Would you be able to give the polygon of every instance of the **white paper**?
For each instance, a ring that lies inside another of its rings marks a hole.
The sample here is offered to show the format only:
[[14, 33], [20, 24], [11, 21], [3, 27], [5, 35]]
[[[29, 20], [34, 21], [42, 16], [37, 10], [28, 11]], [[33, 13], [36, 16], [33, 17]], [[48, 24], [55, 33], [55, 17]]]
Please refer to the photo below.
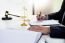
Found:
[[38, 32], [28, 31], [23, 30], [25, 31], [21, 30], [0, 30], [0, 43], [36, 43], [40, 37], [41, 35], [42, 34]]
[[30, 25], [51, 25], [58, 24], [60, 23], [56, 20], [46, 20], [42, 21], [32, 21], [31, 20]]

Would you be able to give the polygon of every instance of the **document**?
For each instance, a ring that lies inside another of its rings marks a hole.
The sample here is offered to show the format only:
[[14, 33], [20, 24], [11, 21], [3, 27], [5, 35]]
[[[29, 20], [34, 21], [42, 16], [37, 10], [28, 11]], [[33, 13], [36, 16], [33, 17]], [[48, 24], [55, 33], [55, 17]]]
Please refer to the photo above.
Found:
[[44, 20], [42, 21], [32, 21], [31, 20], [30, 25], [52, 25], [59, 24], [58, 20]]

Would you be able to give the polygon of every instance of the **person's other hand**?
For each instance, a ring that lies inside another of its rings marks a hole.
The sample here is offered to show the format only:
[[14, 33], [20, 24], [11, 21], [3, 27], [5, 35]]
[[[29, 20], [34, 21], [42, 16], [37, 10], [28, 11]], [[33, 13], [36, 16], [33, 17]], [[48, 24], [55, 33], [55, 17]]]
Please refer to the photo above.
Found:
[[50, 32], [50, 27], [48, 26], [31, 26], [29, 29], [30, 31], [41, 32], [45, 34], [49, 34]]

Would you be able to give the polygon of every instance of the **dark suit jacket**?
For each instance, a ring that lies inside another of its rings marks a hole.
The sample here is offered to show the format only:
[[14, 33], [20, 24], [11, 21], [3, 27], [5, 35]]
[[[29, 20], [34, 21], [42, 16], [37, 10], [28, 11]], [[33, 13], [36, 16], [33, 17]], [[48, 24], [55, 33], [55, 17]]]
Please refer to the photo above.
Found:
[[[55, 25], [54, 25], [50, 27], [51, 33], [50, 31], [50, 36], [54, 38], [65, 38], [65, 26]], [[65, 4], [65, 0], [64, 0], [61, 7], [60, 11], [57, 12], [52, 14], [53, 15], [49, 15], [49, 19], [52, 19], [59, 20], [59, 23], [65, 25], [65, 16], [62, 22], [62, 20], [64, 13], [65, 9], [65, 5], [63, 4]]]

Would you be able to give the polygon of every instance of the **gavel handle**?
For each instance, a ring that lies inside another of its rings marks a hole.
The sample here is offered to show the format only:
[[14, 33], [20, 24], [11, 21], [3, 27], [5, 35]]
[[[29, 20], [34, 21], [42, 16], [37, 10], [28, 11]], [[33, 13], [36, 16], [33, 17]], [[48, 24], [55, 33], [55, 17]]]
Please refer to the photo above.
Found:
[[19, 17], [21, 17], [21, 16], [9, 14], [8, 15]]

